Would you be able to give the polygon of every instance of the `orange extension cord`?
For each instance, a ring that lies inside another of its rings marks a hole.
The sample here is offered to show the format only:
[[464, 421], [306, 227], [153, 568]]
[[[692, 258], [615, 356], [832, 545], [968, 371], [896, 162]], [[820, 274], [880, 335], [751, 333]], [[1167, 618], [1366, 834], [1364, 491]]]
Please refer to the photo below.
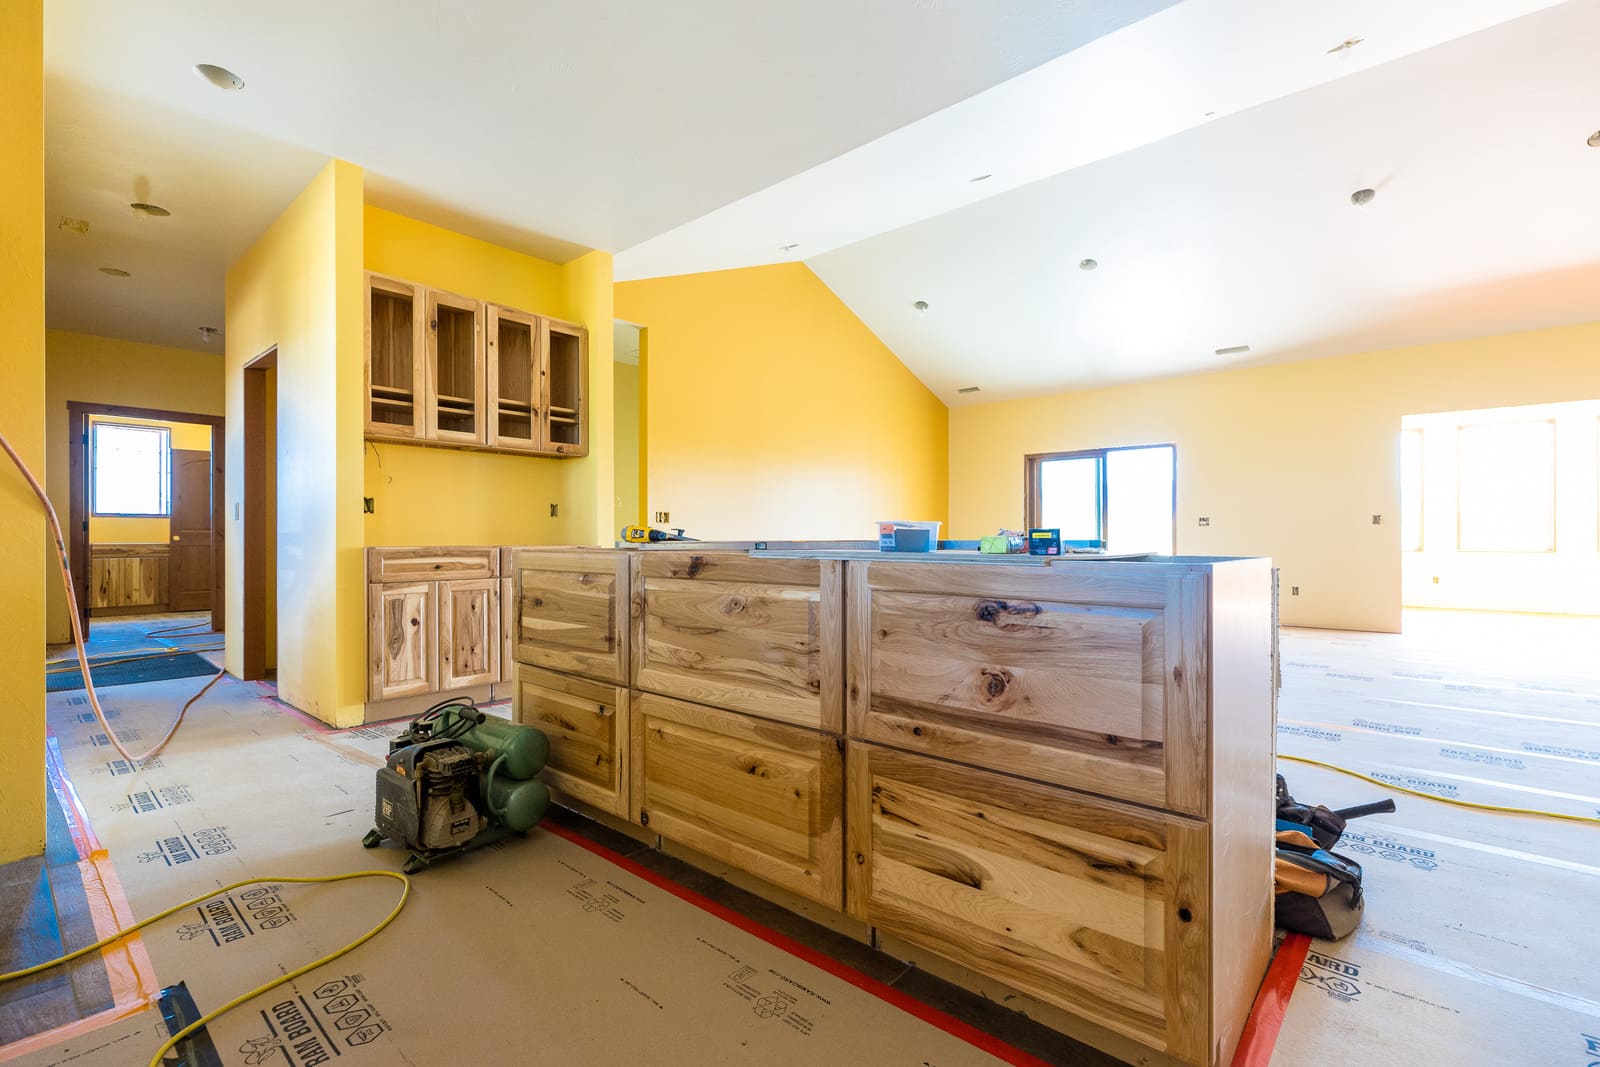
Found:
[[56, 547], [56, 557], [68, 604], [68, 611], [74, 643], [88, 698], [96, 718], [114, 747], [130, 764], [137, 765], [161, 752], [176, 733], [190, 707], [224, 676], [227, 668], [220, 669], [203, 688], [185, 703], [171, 726], [159, 742], [143, 753], [135, 755], [127, 750], [109, 725], [93, 683], [90, 663], [86, 651], [74, 586], [71, 578], [68, 553], [56, 511], [39, 482], [6, 438], [0, 433], [0, 445], [21, 473], [43, 507]]

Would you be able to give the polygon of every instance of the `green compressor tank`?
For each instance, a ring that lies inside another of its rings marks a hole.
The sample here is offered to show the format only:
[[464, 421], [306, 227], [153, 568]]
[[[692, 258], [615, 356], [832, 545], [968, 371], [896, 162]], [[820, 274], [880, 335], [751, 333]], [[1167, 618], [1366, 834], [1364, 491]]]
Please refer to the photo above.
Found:
[[496, 778], [520, 781], [531, 779], [542, 770], [548, 758], [549, 745], [547, 736], [540, 730], [491, 716], [485, 721], [471, 728], [459, 738], [460, 743], [475, 751], [487, 753], [492, 757], [504, 757]]
[[550, 802], [550, 794], [544, 783], [538, 780], [515, 781], [503, 776], [497, 776], [488, 786], [489, 804], [496, 817], [510, 830], [517, 833], [525, 832], [535, 826], [545, 814]]

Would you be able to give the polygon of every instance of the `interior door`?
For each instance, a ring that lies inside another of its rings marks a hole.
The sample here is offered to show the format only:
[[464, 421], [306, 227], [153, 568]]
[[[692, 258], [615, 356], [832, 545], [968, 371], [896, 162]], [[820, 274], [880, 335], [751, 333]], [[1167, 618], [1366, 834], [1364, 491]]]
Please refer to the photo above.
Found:
[[177, 612], [210, 609], [212, 602], [212, 528], [213, 510], [211, 494], [212, 461], [210, 451], [173, 449], [171, 453], [170, 585], [168, 606]]

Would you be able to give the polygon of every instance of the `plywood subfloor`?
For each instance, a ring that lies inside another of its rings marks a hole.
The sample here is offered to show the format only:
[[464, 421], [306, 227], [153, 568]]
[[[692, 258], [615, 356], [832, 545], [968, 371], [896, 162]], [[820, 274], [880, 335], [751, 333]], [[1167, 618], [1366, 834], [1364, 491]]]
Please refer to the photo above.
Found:
[[[1394, 795], [1398, 811], [1354, 822], [1336, 850], [1364, 864], [1368, 901], [1361, 929], [1339, 944], [1313, 942], [1283, 1024], [1272, 1063], [1289, 1067], [1320, 1062], [1501, 1065], [1586, 1064], [1600, 1058], [1600, 982], [1594, 977], [1600, 934], [1593, 910], [1600, 899], [1600, 825], [1477, 811], [1399, 793], [1316, 767], [1284, 760], [1279, 765], [1297, 799], [1340, 807]], [[1600, 817], [1600, 619], [1415, 611], [1406, 613], [1404, 636], [1285, 629], [1279, 753], [1308, 757], [1436, 795], [1484, 803]]]

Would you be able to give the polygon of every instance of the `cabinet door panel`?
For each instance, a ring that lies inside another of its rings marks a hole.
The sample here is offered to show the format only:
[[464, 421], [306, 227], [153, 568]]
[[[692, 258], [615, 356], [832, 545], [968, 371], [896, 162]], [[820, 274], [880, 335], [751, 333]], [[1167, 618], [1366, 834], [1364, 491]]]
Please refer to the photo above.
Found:
[[487, 420], [485, 416], [485, 357], [482, 303], [476, 300], [434, 290], [427, 290], [428, 329], [427, 340], [428, 372], [428, 438], [442, 442], [483, 445], [487, 443]]
[[566, 456], [583, 456], [588, 454], [587, 383], [588, 379], [587, 330], [583, 327], [546, 318], [540, 320], [541, 393], [543, 410], [541, 420], [541, 449], [546, 452]]
[[517, 601], [515, 615], [515, 655], [519, 662], [626, 685], [629, 641], [630, 556], [622, 551], [558, 551], [518, 550], [513, 557]]
[[486, 309], [486, 359], [488, 443], [497, 448], [536, 451], [540, 446], [541, 386], [539, 347], [541, 335], [537, 318], [530, 314], [491, 304]]
[[[1148, 804], [1204, 815], [1207, 700], [1204, 575], [1185, 571], [1107, 585], [1091, 573], [1076, 575], [1032, 568], [957, 567], [930, 574], [926, 565], [851, 564], [849, 732], [860, 738]], [[1060, 568], [1093, 571], [1095, 563], [1077, 563]]]
[[497, 681], [500, 675], [500, 624], [499, 579], [481, 579], [438, 582], [440, 667], [439, 688], [447, 690], [487, 684]]
[[852, 741], [849, 753], [850, 914], [953, 961], [1187, 1061], [1205, 1063], [1209, 1012], [1209, 907], [1204, 824], [925, 757]]
[[624, 819], [629, 818], [627, 764], [629, 736], [629, 693], [628, 689], [518, 664], [513, 700], [515, 721], [540, 729], [549, 739], [550, 751], [544, 774], [546, 783], [572, 797]]
[[644, 554], [640, 560], [642, 632], [635, 681], [638, 688], [833, 732], [842, 730], [841, 565], [838, 561], [752, 558], [742, 553], [657, 552]]
[[369, 585], [369, 700], [376, 701], [436, 691], [438, 687], [438, 583], [424, 582], [405, 585]]
[[667, 838], [837, 910], [841, 906], [842, 795], [841, 756], [836, 739], [820, 733], [645, 693], [637, 694], [631, 714], [633, 727], [631, 801], [636, 821]]
[[425, 436], [426, 402], [425, 371], [425, 311], [422, 288], [413, 284], [368, 274], [366, 287], [365, 354], [365, 435], [415, 440]]

